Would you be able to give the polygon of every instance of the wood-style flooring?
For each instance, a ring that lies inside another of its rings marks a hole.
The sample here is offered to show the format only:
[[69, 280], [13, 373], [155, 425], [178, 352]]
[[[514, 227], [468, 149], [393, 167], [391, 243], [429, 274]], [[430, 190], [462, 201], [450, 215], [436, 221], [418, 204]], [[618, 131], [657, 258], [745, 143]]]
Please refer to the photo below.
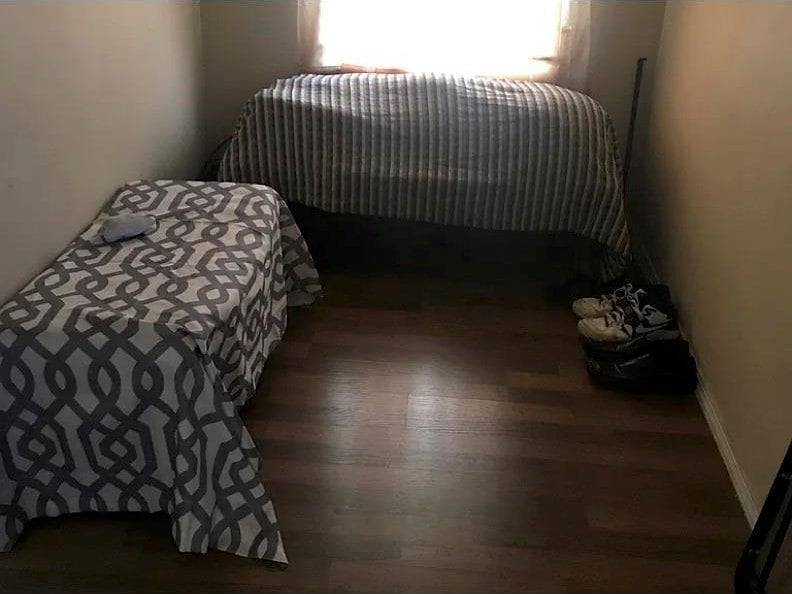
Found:
[[596, 389], [588, 382], [571, 312], [545, 301], [529, 272], [485, 267], [459, 275], [419, 270], [420, 255], [408, 266], [393, 266], [381, 272], [327, 269], [323, 276], [327, 298], [314, 306], [291, 311], [287, 336], [268, 364], [259, 393], [243, 414], [263, 457], [263, 475], [274, 501], [291, 564], [284, 572], [261, 562], [216, 552], [202, 556], [177, 553], [164, 515], [85, 515], [34, 522], [12, 552], [0, 556], [0, 592], [145, 592], [726, 592], [748, 529], [723, 464], [694, 397], [628, 395]]

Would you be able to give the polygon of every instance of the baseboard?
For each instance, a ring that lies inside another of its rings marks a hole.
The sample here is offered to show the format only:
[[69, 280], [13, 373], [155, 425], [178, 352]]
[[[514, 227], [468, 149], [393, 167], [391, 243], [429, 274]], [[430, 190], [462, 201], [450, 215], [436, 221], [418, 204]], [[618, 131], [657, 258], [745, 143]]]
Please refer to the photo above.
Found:
[[750, 526], [753, 527], [759, 514], [759, 508], [751, 492], [744, 474], [735, 456], [723, 425], [718, 407], [699, 369], [696, 396], [728, 472], [739, 501]]
[[[722, 417], [716, 402], [712, 395], [699, 363], [698, 368], [698, 386], [696, 390], [696, 397], [729, 474], [732, 484], [749, 524], [753, 528], [759, 513], [759, 507], [750, 490], [745, 475], [736, 458], [733, 451], [722, 421]], [[648, 250], [642, 242], [633, 242], [633, 254], [637, 264], [648, 280], [652, 283], [660, 283], [661, 281]], [[679, 327], [681, 334], [690, 343], [692, 352], [698, 363], [700, 359], [696, 357], [694, 345], [688, 338], [683, 327]]]

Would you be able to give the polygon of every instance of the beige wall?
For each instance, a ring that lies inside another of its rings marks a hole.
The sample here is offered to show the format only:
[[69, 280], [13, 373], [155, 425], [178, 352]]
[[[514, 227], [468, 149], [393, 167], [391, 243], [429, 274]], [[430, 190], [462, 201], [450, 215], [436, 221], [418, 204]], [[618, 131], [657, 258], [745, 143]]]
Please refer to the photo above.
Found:
[[203, 0], [201, 4], [203, 41], [203, 58], [205, 70], [207, 141], [210, 147], [232, 134], [236, 120], [247, 100], [258, 90], [267, 86], [280, 77], [289, 76], [297, 72], [297, 2], [293, 0]]
[[[254, 92], [272, 83], [277, 78], [297, 73], [297, 3], [293, 0], [202, 0], [202, 19], [204, 58], [206, 66], [208, 139], [210, 143], [216, 143], [233, 132], [235, 121], [245, 103]], [[652, 0], [598, 0], [592, 4], [591, 92], [612, 114], [621, 138], [625, 137], [630, 108], [635, 60], [643, 55], [653, 60], [661, 32], [665, 2]], [[651, 84], [651, 70], [646, 77]]]
[[645, 68], [639, 115], [639, 125], [636, 130], [636, 149], [641, 145], [639, 134], [645, 131], [649, 113], [655, 58], [662, 28], [666, 1], [644, 0], [594, 0], [591, 4], [591, 49], [589, 67], [589, 93], [601, 103], [613, 118], [623, 148], [626, 137], [632, 101], [635, 65], [639, 56], [648, 58]]
[[761, 504], [792, 434], [792, 262], [792, 70], [792, 3], [734, 2], [668, 2], [660, 51], [650, 130], [647, 191], [636, 206], [660, 277], [667, 279], [679, 303], [682, 321], [696, 352], [709, 395], [739, 467], [746, 480], [754, 506]]
[[198, 4], [172, 1], [146, 2], [118, 0], [69, 2], [0, 2], [0, 226], [0, 302], [52, 259], [81, 230], [120, 183], [142, 177], [187, 177], [199, 168], [200, 17]]

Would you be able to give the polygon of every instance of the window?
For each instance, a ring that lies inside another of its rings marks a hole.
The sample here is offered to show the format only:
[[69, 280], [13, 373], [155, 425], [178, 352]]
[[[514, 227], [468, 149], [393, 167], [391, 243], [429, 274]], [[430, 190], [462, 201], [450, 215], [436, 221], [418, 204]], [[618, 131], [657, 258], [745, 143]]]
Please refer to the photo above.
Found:
[[366, 69], [392, 69], [412, 71], [432, 71], [461, 74], [540, 78], [557, 66], [565, 34], [569, 34], [569, 0], [563, 0], [334, 0], [319, 0], [315, 24], [318, 41], [312, 65], [320, 67], [356, 67]]

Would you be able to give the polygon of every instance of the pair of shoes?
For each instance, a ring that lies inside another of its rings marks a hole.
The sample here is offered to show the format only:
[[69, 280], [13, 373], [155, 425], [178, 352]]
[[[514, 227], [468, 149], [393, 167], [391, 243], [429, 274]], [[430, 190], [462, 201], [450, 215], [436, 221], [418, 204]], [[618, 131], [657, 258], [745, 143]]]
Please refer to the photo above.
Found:
[[583, 345], [587, 358], [587, 371], [594, 382], [602, 387], [621, 391], [643, 393], [672, 393], [685, 394], [693, 392], [697, 385], [697, 372], [695, 360], [689, 353], [689, 346], [686, 341], [679, 339], [650, 342], [642, 350], [629, 354], [605, 353], [590, 345]]
[[647, 342], [676, 339], [680, 336], [676, 320], [676, 313], [667, 287], [663, 285], [650, 285], [646, 287], [637, 287], [627, 284], [600, 298], [585, 298], [577, 300], [573, 303], [573, 311], [581, 318], [578, 323], [578, 331], [585, 340], [596, 344], [604, 350], [611, 350], [624, 353], [637, 351]]
[[581, 319], [597, 318], [602, 317], [618, 308], [623, 308], [641, 301], [656, 304], [671, 304], [669, 288], [665, 285], [647, 285], [643, 287], [635, 287], [631, 282], [617, 288], [612, 293], [603, 295], [599, 298], [593, 297], [586, 297], [575, 300], [572, 304], [572, 310]]
[[586, 355], [588, 373], [596, 384], [612, 389], [633, 392], [663, 392], [688, 393], [695, 389], [697, 382], [696, 364], [689, 352], [688, 343], [681, 339], [676, 319], [676, 312], [667, 286], [661, 285], [650, 285], [639, 287], [627, 284], [600, 298], [585, 298], [573, 302], [573, 310], [580, 318], [578, 326]]

